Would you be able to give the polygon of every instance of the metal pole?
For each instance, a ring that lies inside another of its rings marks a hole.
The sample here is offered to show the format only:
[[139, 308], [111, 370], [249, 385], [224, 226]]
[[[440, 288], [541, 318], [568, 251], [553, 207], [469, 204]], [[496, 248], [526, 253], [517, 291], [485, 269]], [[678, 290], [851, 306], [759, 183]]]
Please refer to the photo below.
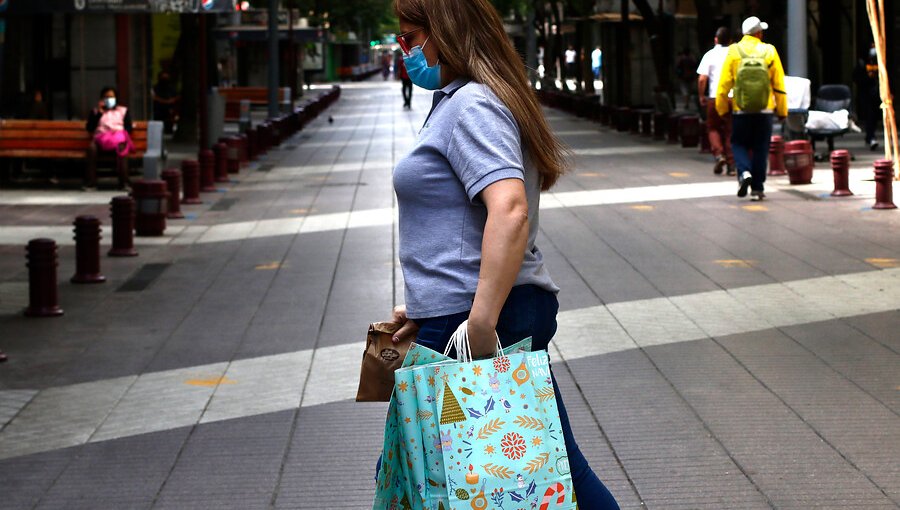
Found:
[[268, 7], [268, 28], [269, 58], [268, 81], [269, 118], [276, 118], [279, 113], [278, 86], [279, 68], [279, 54], [278, 50], [279, 46], [278, 35], [278, 0], [269, 0]]
[[788, 75], [800, 77], [808, 77], [807, 66], [807, 0], [789, 0], [787, 8], [787, 19], [788, 23], [787, 32], [788, 60]]

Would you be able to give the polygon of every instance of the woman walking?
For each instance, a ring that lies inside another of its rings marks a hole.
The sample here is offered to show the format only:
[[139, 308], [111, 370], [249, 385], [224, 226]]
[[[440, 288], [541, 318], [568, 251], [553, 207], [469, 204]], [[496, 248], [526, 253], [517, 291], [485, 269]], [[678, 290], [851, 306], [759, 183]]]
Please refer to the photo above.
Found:
[[[525, 69], [504, 30], [500, 17], [487, 0], [395, 0], [394, 7], [400, 22], [399, 43], [410, 79], [419, 87], [436, 91], [432, 108], [412, 150], [394, 168], [393, 181], [399, 204], [400, 260], [404, 275], [406, 304], [394, 309], [393, 320], [404, 325], [395, 335], [395, 342], [412, 336], [420, 344], [441, 352], [458, 326], [468, 319], [468, 337], [475, 357], [494, 354], [496, 332], [505, 347], [531, 335], [534, 349], [546, 349], [557, 328], [558, 292], [536, 245], [540, 191], [549, 189], [566, 169], [565, 149], [550, 130], [526, 77]], [[576, 494], [581, 510], [618, 509], [614, 498], [589, 467], [573, 437], [563, 402], [556, 388], [556, 396]]]

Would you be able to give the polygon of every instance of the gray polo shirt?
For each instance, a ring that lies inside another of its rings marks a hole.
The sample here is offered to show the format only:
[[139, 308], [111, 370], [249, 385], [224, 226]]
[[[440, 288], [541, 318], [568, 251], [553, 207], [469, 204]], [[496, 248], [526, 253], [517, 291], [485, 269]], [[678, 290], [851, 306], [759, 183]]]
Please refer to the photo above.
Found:
[[518, 126], [511, 112], [486, 85], [459, 79], [434, 93], [433, 107], [412, 149], [394, 168], [393, 181], [399, 207], [400, 261], [404, 276], [407, 314], [411, 319], [433, 317], [463, 312], [471, 309], [480, 271], [482, 239], [488, 213], [478, 194], [490, 184], [505, 179], [524, 180], [529, 210], [529, 235], [523, 263], [514, 285], [533, 284], [553, 292], [559, 291], [544, 266], [541, 253], [534, 244], [538, 228], [540, 180], [538, 171], [524, 155]]

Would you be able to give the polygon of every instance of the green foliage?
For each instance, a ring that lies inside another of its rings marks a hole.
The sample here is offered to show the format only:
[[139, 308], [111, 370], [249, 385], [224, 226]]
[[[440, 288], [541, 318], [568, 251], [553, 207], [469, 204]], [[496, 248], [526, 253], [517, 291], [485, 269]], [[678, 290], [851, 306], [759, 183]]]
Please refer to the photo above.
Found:
[[[383, 33], [384, 29], [396, 26], [396, 21], [392, 9], [392, 0], [280, 0], [281, 7], [298, 9], [302, 16], [309, 17], [310, 24], [314, 26], [321, 26], [326, 21], [325, 13], [329, 14], [327, 20], [332, 31], [339, 32], [354, 31], [360, 36], [366, 33], [374, 35]], [[269, 0], [251, 0], [251, 6], [256, 9], [267, 9]]]

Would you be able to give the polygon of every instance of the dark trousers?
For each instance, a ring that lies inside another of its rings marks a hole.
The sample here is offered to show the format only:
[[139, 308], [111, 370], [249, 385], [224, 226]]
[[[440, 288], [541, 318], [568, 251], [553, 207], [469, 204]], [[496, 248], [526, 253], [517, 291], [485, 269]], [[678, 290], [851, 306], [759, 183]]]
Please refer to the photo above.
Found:
[[[532, 351], [545, 350], [557, 329], [556, 317], [559, 305], [555, 294], [532, 285], [521, 285], [513, 288], [500, 313], [496, 330], [502, 345], [507, 347], [527, 337], [532, 336]], [[618, 510], [619, 506], [612, 495], [591, 469], [575, 441], [566, 410], [554, 376], [553, 383], [575, 492], [580, 510]], [[450, 338], [462, 322], [468, 318], [469, 311], [456, 314], [415, 320], [420, 328], [415, 342], [442, 353]]]
[[412, 80], [408, 78], [402, 78], [402, 94], [404, 102], [404, 106], [409, 107], [411, 106], [412, 90]]
[[[92, 142], [89, 147], [86, 156], [86, 162], [84, 180], [84, 185], [90, 187], [97, 187], [97, 162], [98, 156], [101, 152], [96, 143]], [[115, 167], [119, 182], [120, 187], [130, 185], [128, 162], [127, 157], [121, 157], [114, 153], [115, 157]]]
[[766, 113], [734, 113], [732, 117], [732, 130], [731, 143], [739, 182], [743, 172], [748, 171], [752, 174], [752, 182], [751, 189], [763, 192], [766, 178], [768, 155], [773, 123], [773, 115]]

